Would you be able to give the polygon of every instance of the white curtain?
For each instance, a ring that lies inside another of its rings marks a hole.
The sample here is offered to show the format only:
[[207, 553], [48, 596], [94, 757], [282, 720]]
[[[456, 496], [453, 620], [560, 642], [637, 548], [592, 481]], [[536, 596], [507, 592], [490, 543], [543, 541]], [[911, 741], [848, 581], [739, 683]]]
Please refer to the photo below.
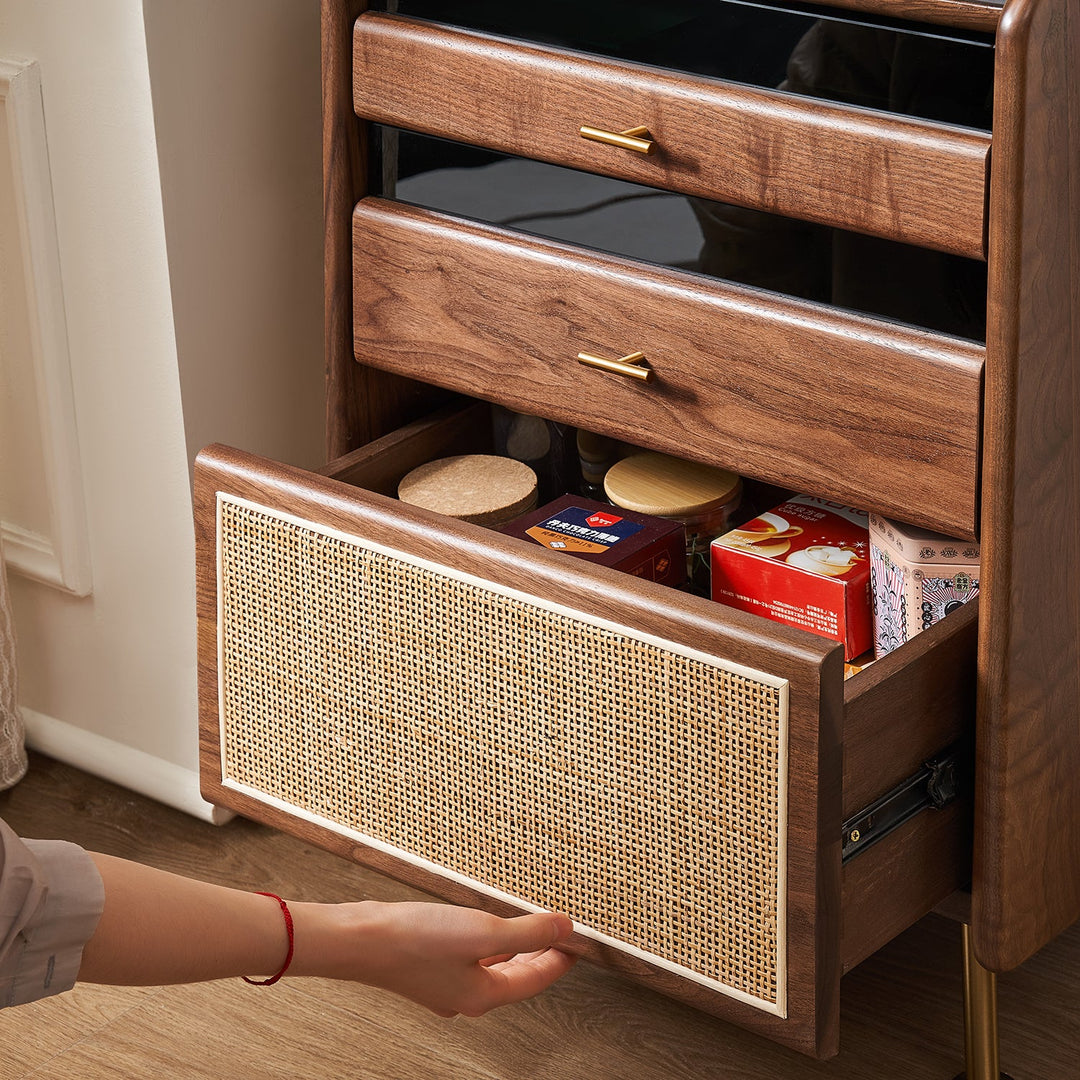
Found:
[[23, 723], [18, 704], [14, 624], [2, 551], [0, 551], [0, 791], [10, 787], [22, 778], [27, 768]]

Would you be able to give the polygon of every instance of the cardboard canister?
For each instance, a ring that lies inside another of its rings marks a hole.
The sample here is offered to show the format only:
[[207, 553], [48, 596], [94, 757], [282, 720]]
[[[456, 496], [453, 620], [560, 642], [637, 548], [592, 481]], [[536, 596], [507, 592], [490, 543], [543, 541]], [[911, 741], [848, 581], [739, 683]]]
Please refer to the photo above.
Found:
[[514, 459], [496, 455], [472, 454], [443, 458], [418, 466], [403, 477], [398, 486], [398, 496], [402, 501], [463, 521], [494, 528], [535, 507], [537, 499], [537, 476], [530, 467]]
[[869, 518], [871, 590], [874, 619], [874, 653], [878, 660], [979, 594], [980, 547], [976, 542], [955, 540], [939, 534], [871, 514]]

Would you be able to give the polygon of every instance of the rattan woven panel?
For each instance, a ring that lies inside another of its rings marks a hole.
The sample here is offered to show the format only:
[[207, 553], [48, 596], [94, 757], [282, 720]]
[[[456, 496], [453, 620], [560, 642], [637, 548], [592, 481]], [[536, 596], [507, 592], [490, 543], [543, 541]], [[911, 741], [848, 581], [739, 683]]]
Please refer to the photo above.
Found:
[[567, 612], [375, 549], [362, 542], [222, 496], [219, 502], [219, 647], [223, 781], [339, 829], [531, 905], [567, 912], [588, 934], [623, 944], [667, 967], [766, 1009], [784, 1014], [784, 845], [786, 708], [784, 685]]

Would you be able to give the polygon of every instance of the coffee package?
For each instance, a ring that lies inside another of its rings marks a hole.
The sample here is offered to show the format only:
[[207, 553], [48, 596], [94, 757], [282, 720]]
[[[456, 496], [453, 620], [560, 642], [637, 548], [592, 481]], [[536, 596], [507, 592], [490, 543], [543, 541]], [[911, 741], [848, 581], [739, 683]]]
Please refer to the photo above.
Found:
[[848, 662], [870, 650], [873, 640], [869, 572], [868, 513], [833, 501], [800, 494], [717, 538], [712, 545], [712, 599], [843, 643]]
[[503, 526], [500, 531], [566, 554], [677, 588], [686, 583], [685, 533], [681, 523], [606, 504], [577, 495], [567, 494]]

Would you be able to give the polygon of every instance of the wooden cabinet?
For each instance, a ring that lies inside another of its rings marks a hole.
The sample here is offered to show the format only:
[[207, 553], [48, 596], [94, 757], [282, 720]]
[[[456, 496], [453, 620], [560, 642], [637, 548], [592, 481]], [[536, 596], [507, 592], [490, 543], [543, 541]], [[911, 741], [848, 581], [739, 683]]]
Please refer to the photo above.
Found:
[[[205, 795], [447, 898], [504, 911], [557, 906], [579, 922], [574, 948], [668, 994], [820, 1057], [836, 1053], [840, 975], [957, 890], [970, 885], [978, 957], [997, 971], [1016, 965], [1080, 914], [1077, 524], [1080, 317], [1077, 312], [1080, 107], [1077, 16], [1061, 0], [836, 0], [835, 7], [997, 34], [991, 133], [400, 16], [361, 12], [365, 5], [323, 0], [329, 466], [318, 476], [218, 446], [200, 455], [196, 484]], [[488, 401], [735, 469], [751, 479], [812, 492], [982, 543], [981, 599], [844, 683], [840, 649], [830, 641], [399, 504], [392, 496], [403, 473], [434, 456], [489, 448]], [[485, 147], [989, 263], [986, 342], [599, 251], [369, 194], [370, 120]], [[945, 809], [918, 814], [865, 850], [845, 859], [843, 826], [947, 747], [958, 749], [967, 792]], [[655, 378], [646, 386], [577, 364], [579, 351], [614, 356], [642, 350]], [[636, 132], [653, 150], [581, 137], [580, 127]]]

